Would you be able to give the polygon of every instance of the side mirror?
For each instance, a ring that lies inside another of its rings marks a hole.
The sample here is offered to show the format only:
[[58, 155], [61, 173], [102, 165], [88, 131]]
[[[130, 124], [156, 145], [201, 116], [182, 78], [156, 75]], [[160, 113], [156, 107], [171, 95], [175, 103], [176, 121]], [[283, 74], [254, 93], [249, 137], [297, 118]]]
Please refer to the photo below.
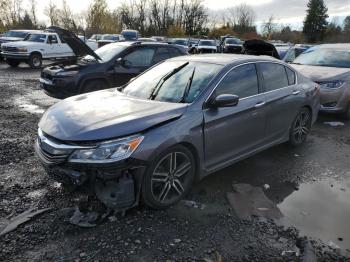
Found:
[[125, 60], [122, 58], [118, 58], [116, 61], [118, 65], [120, 65], [126, 68], [130, 68], [132, 65], [132, 63], [130, 61], [126, 60]]
[[211, 103], [212, 107], [218, 107], [216, 108], [223, 107], [232, 107], [237, 105], [239, 101], [239, 97], [237, 95], [225, 94], [221, 94], [214, 98]]

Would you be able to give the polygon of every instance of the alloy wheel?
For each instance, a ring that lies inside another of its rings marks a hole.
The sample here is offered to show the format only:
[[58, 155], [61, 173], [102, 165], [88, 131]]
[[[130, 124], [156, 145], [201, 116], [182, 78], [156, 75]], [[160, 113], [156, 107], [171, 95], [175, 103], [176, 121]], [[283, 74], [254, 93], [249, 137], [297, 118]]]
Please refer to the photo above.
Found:
[[306, 110], [301, 112], [300, 113], [294, 123], [293, 132], [293, 134], [294, 138], [297, 143], [300, 143], [304, 141], [309, 132], [310, 124], [309, 125], [310, 119], [310, 114], [308, 110]]
[[171, 204], [175, 202], [182, 197], [189, 185], [191, 178], [187, 174], [192, 171], [192, 163], [189, 157], [185, 154], [181, 152], [171, 152], [161, 159], [156, 166], [151, 177], [151, 191], [154, 199], [158, 201], [163, 204]]

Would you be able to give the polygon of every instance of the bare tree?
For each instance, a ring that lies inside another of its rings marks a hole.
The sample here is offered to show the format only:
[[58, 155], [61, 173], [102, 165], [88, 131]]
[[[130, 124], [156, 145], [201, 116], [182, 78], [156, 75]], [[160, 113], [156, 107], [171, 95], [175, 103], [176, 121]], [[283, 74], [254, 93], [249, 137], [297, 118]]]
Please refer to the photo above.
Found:
[[254, 23], [256, 16], [254, 11], [251, 6], [250, 6], [246, 4], [241, 4], [235, 7], [235, 20], [234, 31], [236, 31], [240, 33], [241, 34], [251, 31], [255, 30]]
[[58, 17], [59, 10], [56, 4], [54, 3], [50, 0], [49, 5], [45, 7], [44, 12], [44, 13], [50, 20], [50, 25], [59, 25], [59, 15]]
[[34, 28], [37, 28], [38, 24], [36, 13], [36, 0], [30, 0], [30, 9], [31, 19], [33, 23]]
[[271, 15], [268, 19], [268, 20], [263, 23], [262, 28], [263, 34], [268, 38], [266, 39], [271, 39], [271, 37], [273, 33], [276, 29], [277, 24], [275, 23], [273, 15]]

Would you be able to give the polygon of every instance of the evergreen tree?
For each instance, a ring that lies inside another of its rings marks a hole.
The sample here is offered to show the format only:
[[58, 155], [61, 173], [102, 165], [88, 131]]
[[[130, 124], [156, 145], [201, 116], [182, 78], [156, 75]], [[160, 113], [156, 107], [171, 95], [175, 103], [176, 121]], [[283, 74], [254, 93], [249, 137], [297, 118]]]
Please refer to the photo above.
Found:
[[325, 5], [324, 0], [309, 0], [308, 4], [307, 5], [308, 9], [307, 10], [307, 15], [305, 19], [304, 24], [303, 32], [307, 41], [313, 43], [320, 41], [324, 38], [324, 36], [328, 23], [327, 21], [328, 15], [327, 13], [328, 9]]
[[27, 13], [29, 12], [25, 12], [25, 14], [23, 18], [21, 20], [17, 27], [23, 29], [34, 29], [34, 25], [32, 20], [29, 14]]

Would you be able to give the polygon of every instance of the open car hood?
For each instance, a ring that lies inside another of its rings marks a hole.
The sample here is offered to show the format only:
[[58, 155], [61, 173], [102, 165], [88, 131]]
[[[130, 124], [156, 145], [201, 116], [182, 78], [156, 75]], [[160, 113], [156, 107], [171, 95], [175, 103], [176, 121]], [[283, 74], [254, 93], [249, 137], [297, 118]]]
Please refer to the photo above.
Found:
[[73, 33], [69, 31], [56, 26], [51, 26], [46, 29], [52, 31], [58, 34], [63, 41], [65, 41], [72, 50], [77, 57], [80, 57], [88, 55], [92, 56], [97, 59], [100, 60], [102, 59], [87, 45], [81, 40]]
[[262, 40], [255, 39], [253, 40], [246, 40], [243, 45], [244, 49], [244, 53], [252, 55], [265, 55], [274, 57], [278, 59], [280, 59], [278, 52], [273, 44], [267, 42]]

